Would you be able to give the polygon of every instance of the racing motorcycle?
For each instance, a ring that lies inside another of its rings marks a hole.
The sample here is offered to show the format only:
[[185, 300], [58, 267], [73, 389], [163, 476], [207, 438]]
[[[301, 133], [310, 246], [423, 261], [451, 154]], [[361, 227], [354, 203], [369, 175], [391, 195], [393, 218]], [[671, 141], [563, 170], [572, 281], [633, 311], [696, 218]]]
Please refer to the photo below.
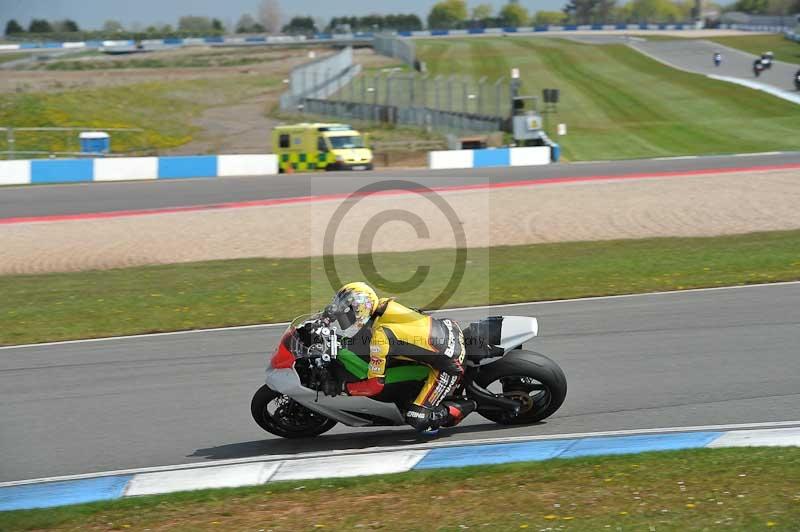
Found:
[[762, 72], [763, 72], [765, 68], [764, 64], [761, 59], [758, 59], [754, 61], [753, 68], [754, 75], [755, 77], [759, 77]]
[[800, 91], [800, 70], [798, 70], [795, 74], [794, 79], [794, 83], [796, 90]]
[[[285, 438], [313, 437], [330, 430], [338, 423], [356, 427], [405, 425], [404, 409], [415, 398], [428, 376], [429, 367], [410, 360], [389, 360], [383, 392], [374, 397], [350, 396], [341, 393], [341, 383], [362, 380], [367, 377], [369, 361], [369, 338], [363, 331], [351, 339], [341, 337], [317, 314], [298, 317], [288, 326], [268, 364], [265, 383], [251, 399], [251, 413], [257, 424], [266, 431]], [[474, 322], [464, 329], [465, 349], [465, 374], [451, 397], [473, 399], [478, 405], [477, 412], [485, 418], [502, 425], [532, 424], [551, 416], [565, 401], [567, 385], [563, 371], [555, 362], [542, 354], [522, 349], [523, 345], [538, 335], [538, 322], [534, 317], [496, 316]]]

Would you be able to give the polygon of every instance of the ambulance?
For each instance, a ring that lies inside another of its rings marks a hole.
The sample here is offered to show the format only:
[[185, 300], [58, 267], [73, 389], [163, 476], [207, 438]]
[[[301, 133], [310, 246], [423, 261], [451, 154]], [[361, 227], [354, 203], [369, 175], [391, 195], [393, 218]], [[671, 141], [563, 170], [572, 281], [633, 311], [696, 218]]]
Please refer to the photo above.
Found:
[[347, 124], [302, 123], [298, 124], [278, 126], [273, 129], [273, 152], [278, 155], [280, 172], [326, 170], [371, 170], [373, 166], [373, 155], [371, 149], [367, 147], [365, 136]]

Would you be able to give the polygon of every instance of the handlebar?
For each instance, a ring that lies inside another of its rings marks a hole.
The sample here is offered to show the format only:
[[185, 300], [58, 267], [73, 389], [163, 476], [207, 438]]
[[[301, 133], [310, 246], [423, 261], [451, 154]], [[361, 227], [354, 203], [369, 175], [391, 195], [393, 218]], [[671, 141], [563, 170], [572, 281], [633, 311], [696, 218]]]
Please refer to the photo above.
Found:
[[[315, 320], [299, 326], [291, 349], [298, 358], [306, 358], [317, 359], [326, 364], [337, 358], [340, 346], [340, 342], [334, 330], [327, 325], [319, 320]], [[304, 338], [297, 338], [298, 335], [306, 336], [308, 340]]]

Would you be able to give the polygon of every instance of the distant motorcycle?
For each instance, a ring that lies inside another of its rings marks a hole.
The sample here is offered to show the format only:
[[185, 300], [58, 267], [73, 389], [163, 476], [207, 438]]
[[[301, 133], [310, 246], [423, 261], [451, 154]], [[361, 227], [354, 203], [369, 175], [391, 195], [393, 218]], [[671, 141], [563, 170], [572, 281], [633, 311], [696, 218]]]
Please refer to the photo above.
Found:
[[715, 67], [719, 67], [720, 66], [722, 61], [722, 57], [720, 53], [715, 53], [713, 57], [713, 60]]
[[762, 72], [764, 71], [765, 67], [761, 59], [758, 59], [754, 62], [753, 66], [754, 77], [759, 77]]
[[772, 65], [774, 59], [774, 55], [772, 51], [763, 53], [760, 59], [764, 69], [770, 69]]
[[800, 91], [800, 70], [798, 70], [795, 75], [794, 78], [794, 83], [796, 90]]

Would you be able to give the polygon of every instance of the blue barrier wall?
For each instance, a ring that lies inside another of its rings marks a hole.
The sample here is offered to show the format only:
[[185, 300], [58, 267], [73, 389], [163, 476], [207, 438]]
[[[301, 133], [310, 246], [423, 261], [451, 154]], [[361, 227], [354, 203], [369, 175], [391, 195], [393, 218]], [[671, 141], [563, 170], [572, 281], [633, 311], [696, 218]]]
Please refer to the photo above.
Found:
[[93, 180], [93, 162], [90, 158], [86, 160], [35, 160], [31, 162], [31, 184], [88, 182]]
[[217, 175], [217, 156], [187, 156], [185, 157], [160, 157], [158, 161], [158, 179], [188, 178], [197, 177], [209, 177]]
[[495, 167], [510, 166], [510, 153], [509, 149], [498, 148], [500, 149], [484, 149], [474, 150], [473, 159], [473, 167], [477, 168], [488, 167]]
[[173, 179], [217, 177], [274, 175], [278, 174], [278, 157], [273, 154], [249, 154], [239, 155], [226, 155], [165, 157], [100, 157], [81, 159], [51, 159], [0, 161], [0, 184], [11, 185], [74, 183], [98, 181]]

